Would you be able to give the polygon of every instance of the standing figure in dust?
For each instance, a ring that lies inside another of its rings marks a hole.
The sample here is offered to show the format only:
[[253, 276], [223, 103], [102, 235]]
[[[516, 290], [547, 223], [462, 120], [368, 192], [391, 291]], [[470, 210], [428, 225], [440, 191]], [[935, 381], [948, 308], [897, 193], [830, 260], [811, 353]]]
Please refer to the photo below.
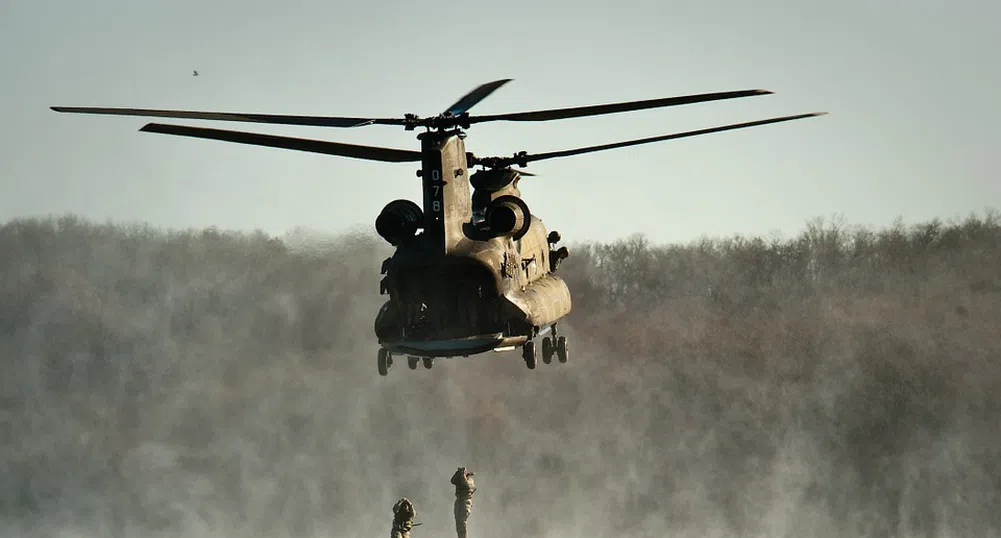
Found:
[[457, 538], [467, 538], [467, 521], [471, 513], [472, 507], [472, 497], [476, 489], [473, 478], [474, 473], [469, 471], [464, 467], [459, 467], [452, 477], [451, 482], [455, 487], [454, 515], [456, 524]]
[[412, 504], [408, 499], [404, 497], [397, 502], [393, 508], [394, 515], [391, 534], [391, 538], [410, 538], [410, 532], [414, 526], [413, 521], [416, 516], [416, 511]]

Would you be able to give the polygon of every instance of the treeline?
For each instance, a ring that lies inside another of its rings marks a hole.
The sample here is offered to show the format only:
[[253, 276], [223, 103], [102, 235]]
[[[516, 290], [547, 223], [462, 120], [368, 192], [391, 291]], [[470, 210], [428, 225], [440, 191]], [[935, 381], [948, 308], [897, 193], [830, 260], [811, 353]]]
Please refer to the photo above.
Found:
[[791, 239], [746, 237], [700, 240], [687, 245], [652, 245], [641, 235], [609, 244], [583, 245], [575, 249], [575, 268], [583, 270], [576, 280], [594, 288], [594, 307], [625, 306], [656, 306], [668, 300], [707, 294], [713, 298], [734, 300], [775, 287], [785, 287], [798, 294], [853, 289], [865, 293], [886, 291], [887, 286], [907, 281], [905, 285], [923, 282], [929, 277], [955, 276], [967, 280], [975, 288], [998, 286], [996, 256], [1001, 255], [1001, 220], [998, 213], [990, 211], [982, 217], [972, 216], [962, 221], [947, 224], [939, 220], [908, 226], [899, 221], [891, 228], [875, 231], [860, 227], [848, 227], [837, 221], [814, 220], [800, 236]]
[[377, 377], [372, 321], [384, 298], [378, 295], [379, 265], [392, 251], [372, 234], [319, 238], [301, 232], [284, 237], [213, 230], [165, 231], [141, 225], [96, 224], [71, 217], [11, 220], [0, 229], [0, 431], [6, 440], [0, 453], [0, 519], [20, 531], [144, 534], [367, 535], [388, 531], [391, 503], [404, 494], [416, 502], [429, 534], [451, 532], [447, 479], [457, 465], [471, 465], [481, 478], [471, 531], [485, 538], [515, 533], [656, 536], [685, 533], [784, 536], [997, 535], [999, 410], [990, 393], [1001, 384], [1001, 337], [1001, 218], [989, 213], [949, 224], [938, 221], [873, 231], [817, 221], [798, 237], [705, 239], [685, 245], [652, 245], [642, 235], [607, 244], [576, 244], [559, 272], [570, 284], [576, 305], [563, 331], [571, 337], [571, 363], [527, 370], [516, 353], [456, 361], [412, 372], [398, 362], [388, 378]]

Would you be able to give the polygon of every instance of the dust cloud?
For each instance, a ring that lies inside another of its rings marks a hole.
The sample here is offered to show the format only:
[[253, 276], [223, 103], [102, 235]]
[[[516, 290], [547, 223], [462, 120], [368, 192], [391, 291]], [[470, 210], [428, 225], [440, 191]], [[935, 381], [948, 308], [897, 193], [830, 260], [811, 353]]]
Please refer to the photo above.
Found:
[[412, 538], [453, 536], [451, 475], [459, 465], [474, 469], [478, 488], [469, 527], [472, 538], [658, 536], [999, 536], [1001, 529], [1000, 409], [991, 395], [1001, 383], [1001, 219], [990, 213], [947, 224], [936, 222], [871, 231], [816, 221], [795, 239], [733, 238], [678, 245], [649, 245], [640, 235], [610, 244], [575, 245], [560, 271], [574, 291], [575, 309], [562, 331], [570, 338], [571, 362], [527, 369], [517, 352], [444, 362], [414, 371], [398, 360], [387, 378], [377, 376], [372, 322], [381, 303], [378, 268], [390, 250], [367, 231], [332, 238], [297, 232], [281, 238], [214, 230], [166, 231], [142, 225], [97, 224], [72, 218], [9, 221], [0, 230], [0, 351], [4, 363], [0, 387], [0, 534], [5, 536], [354, 537], [389, 536], [392, 503], [404, 495], [414, 501], [420, 523]]

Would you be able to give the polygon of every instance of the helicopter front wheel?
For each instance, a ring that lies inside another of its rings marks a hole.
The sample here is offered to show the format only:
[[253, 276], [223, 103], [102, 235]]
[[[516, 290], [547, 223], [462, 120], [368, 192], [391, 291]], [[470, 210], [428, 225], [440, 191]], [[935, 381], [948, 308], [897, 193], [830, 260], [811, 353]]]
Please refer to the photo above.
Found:
[[385, 348], [380, 348], [378, 354], [377, 363], [378, 367], [378, 371], [381, 376], [386, 376], [391, 365], [391, 358], [389, 350]]
[[551, 363], [554, 352], [553, 339], [549, 336], [545, 336], [542, 341], [542, 359], [543, 363], [547, 365]]
[[523, 346], [523, 357], [526, 363], [526, 366], [530, 369], [535, 369], [537, 363], [535, 341], [527, 341]]
[[555, 350], [560, 363], [568, 363], [568, 351], [567, 340], [566, 336], [559, 336], [557, 339], [556, 348]]

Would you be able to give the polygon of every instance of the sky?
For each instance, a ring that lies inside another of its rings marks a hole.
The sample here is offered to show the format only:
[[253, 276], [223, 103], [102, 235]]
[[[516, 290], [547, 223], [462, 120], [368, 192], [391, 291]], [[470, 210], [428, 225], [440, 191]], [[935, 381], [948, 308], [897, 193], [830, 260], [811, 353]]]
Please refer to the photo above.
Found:
[[217, 111], [390, 117], [437, 114], [476, 85], [502, 78], [515, 79], [473, 108], [472, 113], [491, 114], [753, 88], [773, 90], [773, 95], [542, 123], [495, 122], [471, 127], [466, 149], [480, 156], [552, 151], [792, 114], [826, 110], [828, 116], [533, 163], [520, 187], [532, 211], [568, 241], [610, 241], [639, 232], [656, 242], [685, 242], [708, 236], [796, 235], [814, 218], [837, 218], [848, 224], [875, 227], [940, 218], [947, 221], [1001, 206], [1001, 186], [994, 161], [1001, 152], [1001, 48], [1001, 3], [989, 0], [691, 1], [661, 0], [506, 2], [285, 0], [174, 0], [170, 2], [7, 0], [0, 1], [0, 189], [0, 223], [19, 217], [72, 214], [103, 222], [145, 222], [160, 227], [259, 230], [278, 235], [299, 227], [333, 233], [371, 229], [382, 206], [396, 198], [421, 199], [415, 163], [394, 164], [137, 132], [149, 120], [417, 150], [416, 134], [390, 125], [345, 129], [64, 114], [49, 110], [52, 105], [175, 108]]

